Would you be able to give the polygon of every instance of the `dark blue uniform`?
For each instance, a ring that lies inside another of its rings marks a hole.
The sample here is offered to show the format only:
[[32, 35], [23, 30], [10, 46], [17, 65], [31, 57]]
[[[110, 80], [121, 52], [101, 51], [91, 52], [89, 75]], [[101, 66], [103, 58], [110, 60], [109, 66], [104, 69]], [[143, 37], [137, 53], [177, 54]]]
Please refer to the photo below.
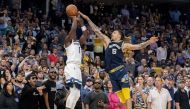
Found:
[[123, 41], [116, 42], [112, 41], [112, 43], [111, 41], [106, 49], [105, 53], [105, 57], [106, 69], [108, 71], [110, 78], [111, 81], [113, 86], [113, 91], [116, 92], [121, 90], [121, 88], [129, 88], [129, 81], [127, 72], [124, 65], [124, 55], [122, 49]]

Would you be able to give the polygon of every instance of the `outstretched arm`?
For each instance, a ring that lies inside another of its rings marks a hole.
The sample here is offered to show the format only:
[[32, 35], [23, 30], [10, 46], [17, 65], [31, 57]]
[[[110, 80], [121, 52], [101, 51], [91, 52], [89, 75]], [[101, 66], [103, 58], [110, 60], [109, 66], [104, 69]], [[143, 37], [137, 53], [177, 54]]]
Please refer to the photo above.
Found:
[[67, 47], [71, 44], [70, 43], [76, 36], [77, 22], [76, 16], [75, 16], [71, 18], [73, 19], [71, 20], [73, 20], [71, 29], [68, 34], [65, 38], [64, 43], [66, 48]]
[[139, 44], [135, 44], [125, 43], [123, 47], [124, 52], [126, 50], [139, 50], [145, 48], [149, 45], [158, 41], [158, 37], [152, 36], [154, 37], [152, 37], [147, 41]]
[[87, 20], [88, 23], [97, 36], [103, 39], [105, 48], [107, 48], [107, 47], [110, 42], [111, 41], [109, 37], [102, 33], [96, 25], [91, 21], [89, 17], [80, 12], [78, 13], [86, 20]]
[[81, 37], [80, 36], [80, 40], [79, 40], [81, 45], [85, 44], [88, 37], [88, 31], [86, 27], [85, 25], [84, 27], [84, 22], [83, 21], [80, 17], [79, 15], [78, 18], [78, 22], [81, 28], [83, 33]]

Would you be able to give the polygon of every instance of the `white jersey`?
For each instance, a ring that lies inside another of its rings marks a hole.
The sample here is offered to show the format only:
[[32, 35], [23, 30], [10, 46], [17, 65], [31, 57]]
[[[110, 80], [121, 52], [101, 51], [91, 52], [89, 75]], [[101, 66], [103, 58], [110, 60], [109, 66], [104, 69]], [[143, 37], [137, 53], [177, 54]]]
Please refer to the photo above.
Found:
[[67, 59], [66, 63], [68, 64], [69, 63], [77, 64], [81, 64], [82, 56], [82, 52], [80, 44], [78, 41], [72, 41], [72, 42], [69, 46], [64, 49], [66, 49]]

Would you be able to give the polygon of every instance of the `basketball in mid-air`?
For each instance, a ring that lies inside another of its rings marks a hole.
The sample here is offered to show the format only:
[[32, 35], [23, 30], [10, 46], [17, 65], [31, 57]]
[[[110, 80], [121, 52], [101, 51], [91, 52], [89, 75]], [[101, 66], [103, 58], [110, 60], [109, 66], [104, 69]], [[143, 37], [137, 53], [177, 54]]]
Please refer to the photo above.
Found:
[[78, 10], [76, 6], [72, 4], [68, 5], [66, 8], [66, 12], [68, 16], [77, 16], [78, 12]]

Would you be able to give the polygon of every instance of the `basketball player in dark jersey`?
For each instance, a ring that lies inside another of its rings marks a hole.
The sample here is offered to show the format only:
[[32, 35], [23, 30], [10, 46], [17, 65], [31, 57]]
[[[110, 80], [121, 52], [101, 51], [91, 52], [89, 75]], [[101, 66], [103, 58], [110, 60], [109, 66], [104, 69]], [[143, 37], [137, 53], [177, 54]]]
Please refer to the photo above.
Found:
[[125, 69], [124, 63], [123, 58], [124, 60], [124, 54], [123, 52], [127, 50], [139, 50], [144, 48], [153, 43], [157, 42], [159, 38], [155, 37], [151, 37], [148, 41], [138, 44], [133, 44], [135, 45], [128, 43], [124, 43], [122, 39], [122, 33], [118, 30], [113, 31], [113, 32], [111, 35], [111, 39], [100, 31], [98, 27], [89, 19], [89, 17], [80, 12], [79, 13], [88, 23], [92, 29], [98, 37], [102, 38], [103, 42], [104, 42], [105, 52], [105, 58], [106, 70], [108, 71], [111, 82], [113, 86], [113, 91], [116, 92], [116, 93], [120, 99], [121, 103], [125, 104], [126, 102], [126, 109], [131, 109], [131, 98], [130, 93], [129, 78], [126, 70]]

